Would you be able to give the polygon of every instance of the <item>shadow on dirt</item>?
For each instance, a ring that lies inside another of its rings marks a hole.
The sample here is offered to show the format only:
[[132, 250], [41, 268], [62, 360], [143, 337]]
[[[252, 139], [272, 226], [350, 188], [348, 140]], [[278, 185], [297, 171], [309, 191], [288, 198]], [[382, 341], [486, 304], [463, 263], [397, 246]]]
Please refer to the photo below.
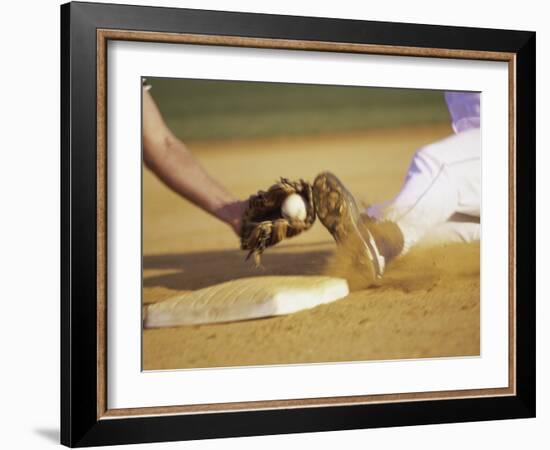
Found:
[[262, 256], [262, 266], [256, 267], [252, 259], [245, 261], [246, 253], [239, 250], [226, 250], [171, 254], [147, 255], [143, 256], [143, 267], [144, 271], [152, 269], [169, 270], [171, 273], [145, 277], [143, 281], [143, 287], [155, 287], [160, 286], [175, 290], [194, 290], [231, 280], [248, 277], [275, 275], [318, 275], [322, 273], [328, 259], [332, 252], [329, 248], [320, 250], [318, 244], [301, 248], [297, 252], [293, 246], [292, 251], [284, 250], [271, 250]]

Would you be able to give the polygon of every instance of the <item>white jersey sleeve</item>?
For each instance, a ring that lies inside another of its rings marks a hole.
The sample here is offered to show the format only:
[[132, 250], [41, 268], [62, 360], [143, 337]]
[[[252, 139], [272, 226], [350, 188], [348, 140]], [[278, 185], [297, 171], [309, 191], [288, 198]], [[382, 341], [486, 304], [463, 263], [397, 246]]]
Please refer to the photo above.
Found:
[[480, 93], [472, 92], [445, 92], [445, 98], [451, 117], [453, 130], [456, 133], [470, 129], [480, 127]]

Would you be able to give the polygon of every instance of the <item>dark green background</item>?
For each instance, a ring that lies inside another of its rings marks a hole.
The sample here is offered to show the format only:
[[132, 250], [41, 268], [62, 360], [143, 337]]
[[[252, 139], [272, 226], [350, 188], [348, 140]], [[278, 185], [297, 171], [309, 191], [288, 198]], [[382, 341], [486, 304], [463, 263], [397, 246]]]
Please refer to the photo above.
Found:
[[349, 132], [380, 128], [388, 128], [450, 122], [442, 91], [295, 84], [155, 78], [147, 78], [147, 82], [153, 86], [151, 92], [170, 127], [183, 140], [226, 139], [319, 134], [324, 133]]

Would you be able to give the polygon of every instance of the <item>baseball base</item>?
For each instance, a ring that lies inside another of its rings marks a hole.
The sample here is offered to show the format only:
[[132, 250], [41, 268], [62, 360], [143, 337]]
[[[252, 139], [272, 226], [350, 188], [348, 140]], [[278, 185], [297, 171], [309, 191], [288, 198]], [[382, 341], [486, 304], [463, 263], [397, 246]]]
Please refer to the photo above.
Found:
[[169, 327], [228, 322], [290, 314], [299, 311], [338, 300], [348, 295], [349, 291], [348, 285], [345, 279], [323, 276], [266, 276], [234, 280], [180, 295], [148, 306], [145, 311], [144, 328]]

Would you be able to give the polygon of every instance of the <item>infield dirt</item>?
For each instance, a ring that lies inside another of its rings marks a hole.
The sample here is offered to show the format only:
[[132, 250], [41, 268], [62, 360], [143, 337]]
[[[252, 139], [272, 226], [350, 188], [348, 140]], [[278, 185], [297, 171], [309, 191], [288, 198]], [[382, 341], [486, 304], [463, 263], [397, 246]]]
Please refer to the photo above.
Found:
[[[480, 244], [453, 244], [436, 247], [418, 247], [391, 265], [379, 287], [364, 289], [354, 281], [356, 273], [338, 261], [339, 272], [351, 280], [352, 293], [345, 299], [287, 316], [222, 324], [143, 330], [143, 366], [144, 370], [208, 367], [463, 356], [480, 355]], [[143, 304], [160, 301], [179, 293], [242, 277], [275, 275], [321, 274], [334, 267], [334, 244], [331, 237], [318, 221], [309, 232], [284, 242], [264, 255], [262, 268], [255, 268], [252, 263], [244, 261], [245, 253], [238, 249], [239, 241], [230, 228], [198, 209], [169, 190], [144, 168], [143, 185]], [[326, 170], [334, 172], [364, 205], [390, 199], [399, 189], [415, 149], [452, 133], [447, 125], [324, 136], [190, 143], [191, 150], [210, 173], [241, 199], [267, 187], [281, 176], [312, 180], [317, 173]]]

